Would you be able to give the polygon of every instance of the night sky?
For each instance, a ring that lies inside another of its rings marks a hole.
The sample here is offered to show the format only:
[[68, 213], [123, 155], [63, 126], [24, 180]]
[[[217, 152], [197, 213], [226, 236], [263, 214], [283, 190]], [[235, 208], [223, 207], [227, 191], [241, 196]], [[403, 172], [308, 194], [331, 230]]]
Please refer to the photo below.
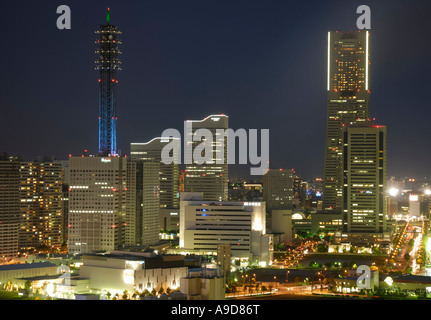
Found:
[[[84, 148], [94, 155], [98, 151], [98, 72], [94, 70], [96, 29], [105, 22], [106, 7], [111, 9], [111, 23], [119, 26], [123, 34], [122, 56], [123, 68], [119, 75], [118, 98], [118, 147], [127, 155], [131, 142], [145, 142], [161, 134], [164, 129], [175, 128], [182, 132], [185, 119], [197, 120], [214, 113], [224, 113], [230, 117], [229, 128], [270, 129], [270, 168], [293, 168], [305, 177], [323, 176], [326, 111], [326, 74], [327, 30], [356, 31], [356, 8], [362, 4], [370, 5], [372, 15], [370, 46], [371, 62], [370, 72], [371, 114], [377, 122], [388, 126], [388, 176], [431, 177], [430, 119], [431, 65], [431, 5], [429, 0], [389, 1], [318, 1], [234, 0], [72, 1], [27, 1], [2, 2], [2, 35], [0, 83], [0, 151], [21, 155], [28, 160], [41, 155], [53, 155], [59, 159], [66, 159], [69, 154], [80, 154]], [[56, 8], [62, 4], [70, 5], [72, 13], [72, 30], [58, 30]]]

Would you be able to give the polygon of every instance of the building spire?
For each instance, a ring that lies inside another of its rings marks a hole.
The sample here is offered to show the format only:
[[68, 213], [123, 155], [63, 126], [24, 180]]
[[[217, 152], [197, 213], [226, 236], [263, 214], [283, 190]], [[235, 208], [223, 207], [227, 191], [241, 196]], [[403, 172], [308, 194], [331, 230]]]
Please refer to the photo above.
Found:
[[110, 22], [110, 8], [107, 8], [107, 24], [111, 23]]

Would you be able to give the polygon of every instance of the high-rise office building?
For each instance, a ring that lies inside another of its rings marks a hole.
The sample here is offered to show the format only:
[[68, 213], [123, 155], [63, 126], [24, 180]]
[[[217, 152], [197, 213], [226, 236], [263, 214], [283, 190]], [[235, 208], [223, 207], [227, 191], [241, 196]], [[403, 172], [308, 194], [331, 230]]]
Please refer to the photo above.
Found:
[[68, 216], [69, 194], [69, 189], [70, 181], [69, 176], [70, 178], [69, 169], [70, 171], [69, 164], [69, 159], [65, 160], [54, 160], [54, 163], [58, 163], [59, 165], [60, 163], [63, 168], [64, 172], [64, 177], [62, 189], [62, 228], [61, 232], [62, 236], [61, 240], [62, 244], [67, 244], [68, 234]]
[[62, 194], [64, 171], [62, 164], [49, 161], [39, 162], [35, 161], [33, 162], [20, 162], [20, 216], [19, 245], [20, 249], [28, 250], [41, 248], [52, 249], [59, 249], [62, 242], [63, 211]]
[[117, 136], [116, 138], [117, 114], [116, 106], [117, 98], [117, 83], [118, 85], [117, 71], [121, 70], [121, 62], [118, 56], [122, 53], [119, 49], [119, 45], [122, 43], [120, 39], [121, 31], [118, 30], [117, 26], [110, 24], [110, 11], [108, 8], [107, 17], [107, 24], [100, 26], [100, 29], [95, 32], [98, 36], [96, 43], [98, 47], [96, 52], [98, 55], [98, 60], [96, 60], [96, 70], [99, 70], [99, 82], [100, 86], [99, 99], [99, 154], [104, 156], [113, 155], [117, 155]]
[[0, 156], [0, 260], [3, 258], [11, 258], [17, 256], [18, 250], [18, 242], [19, 238], [18, 234], [19, 226], [20, 204], [19, 196], [20, 184], [20, 172], [19, 174], [20, 163], [17, 157], [2, 153]]
[[323, 212], [341, 213], [343, 207], [342, 203], [343, 189], [343, 127], [353, 124], [363, 123], [369, 120], [369, 102], [370, 98], [369, 83], [369, 32], [364, 30], [355, 32], [329, 32], [328, 37], [327, 94], [327, 116], [323, 195]]
[[162, 216], [169, 216], [172, 212], [178, 215], [179, 201], [179, 149], [173, 149], [170, 155], [174, 161], [169, 164], [162, 162], [162, 151], [173, 139], [157, 137], [146, 143], [131, 143], [131, 160], [128, 166], [128, 179], [127, 210], [126, 245], [152, 245], [157, 243], [159, 239], [159, 233], [162, 227], [166, 225]]
[[160, 162], [153, 160], [142, 161], [141, 159], [136, 161], [129, 161], [127, 165], [127, 181], [126, 212], [125, 244], [129, 246], [146, 246], [155, 244], [159, 241], [160, 223], [159, 225], [160, 199]]
[[161, 154], [163, 149], [172, 140], [168, 139], [164, 139], [157, 137], [146, 143], [131, 143], [130, 151], [131, 157], [131, 161], [144, 161], [142, 162], [154, 161], [160, 163], [160, 208], [179, 208], [179, 172], [178, 157], [179, 155], [178, 150], [173, 150], [172, 158], [177, 159], [170, 164], [163, 163]]
[[274, 209], [292, 209], [293, 203], [293, 171], [290, 169], [270, 169], [263, 177], [263, 199], [266, 203], [267, 210], [270, 211]]
[[386, 200], [386, 127], [370, 124], [366, 125], [349, 126], [344, 131], [344, 190], [343, 203], [344, 207], [343, 218], [343, 233], [362, 235], [371, 234], [373, 238], [378, 234], [382, 235], [385, 230]]
[[125, 208], [126, 196], [126, 178], [127, 162], [125, 157], [99, 157], [89, 156], [77, 157], [70, 157], [69, 217], [69, 224], [68, 249], [70, 253], [89, 253], [97, 251], [108, 251], [120, 247], [124, 241]]
[[[228, 174], [227, 135], [220, 136], [217, 132], [217, 129], [226, 131], [228, 128], [228, 116], [220, 114], [218, 115], [211, 115], [202, 120], [188, 120], [186, 125], [190, 127], [189, 136], [186, 137], [186, 147], [190, 147], [191, 152], [186, 151], [185, 158], [186, 162], [185, 183], [185, 192], [203, 192], [203, 200], [214, 201], [224, 201], [228, 199]], [[202, 144], [207, 144], [204, 137], [192, 138], [199, 135], [199, 129], [208, 129], [212, 135], [212, 144], [211, 148], [213, 153], [205, 163], [198, 164], [195, 158], [190, 158], [195, 152], [196, 148]]]
[[69, 185], [65, 184], [63, 184], [62, 191], [62, 197], [61, 202], [62, 200], [62, 228], [61, 232], [62, 236], [61, 241], [62, 245], [67, 245], [68, 241], [68, 223], [69, 203]]

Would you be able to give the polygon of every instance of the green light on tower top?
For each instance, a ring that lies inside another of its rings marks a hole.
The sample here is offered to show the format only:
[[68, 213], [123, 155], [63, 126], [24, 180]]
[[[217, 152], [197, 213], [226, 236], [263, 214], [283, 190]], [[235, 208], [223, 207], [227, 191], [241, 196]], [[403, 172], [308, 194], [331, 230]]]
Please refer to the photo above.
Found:
[[110, 21], [110, 10], [108, 7], [107, 12], [107, 22], [109, 25]]

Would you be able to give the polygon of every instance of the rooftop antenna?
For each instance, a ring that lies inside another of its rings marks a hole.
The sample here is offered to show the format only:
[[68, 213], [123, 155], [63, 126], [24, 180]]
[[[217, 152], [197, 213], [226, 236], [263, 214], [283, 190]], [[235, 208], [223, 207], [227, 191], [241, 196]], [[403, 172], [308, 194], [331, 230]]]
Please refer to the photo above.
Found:
[[107, 24], [111, 23], [110, 22], [110, 8], [107, 8]]

